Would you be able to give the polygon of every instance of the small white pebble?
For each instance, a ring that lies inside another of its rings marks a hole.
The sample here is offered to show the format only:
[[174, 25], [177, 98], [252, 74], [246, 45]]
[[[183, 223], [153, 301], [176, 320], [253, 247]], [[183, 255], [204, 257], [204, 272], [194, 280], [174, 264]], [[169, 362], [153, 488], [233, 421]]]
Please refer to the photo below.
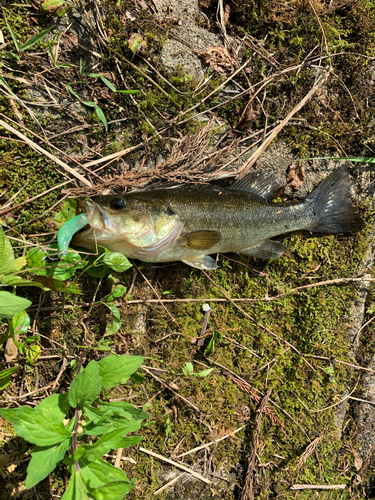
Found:
[[205, 312], [207, 312], [211, 310], [211, 308], [209, 304], [207, 303], [206, 303], [202, 305], [202, 310]]

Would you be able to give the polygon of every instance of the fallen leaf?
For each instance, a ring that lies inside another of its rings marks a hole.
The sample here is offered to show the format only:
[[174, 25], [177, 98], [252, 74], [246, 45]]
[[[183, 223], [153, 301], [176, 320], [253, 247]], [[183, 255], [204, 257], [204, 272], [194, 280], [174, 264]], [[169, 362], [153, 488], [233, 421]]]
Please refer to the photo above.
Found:
[[136, 20], [136, 16], [133, 15], [130, 11], [126, 10], [125, 13], [125, 18], [131, 20], [129, 21], [134, 21]]
[[[15, 359], [18, 355], [18, 349], [14, 342], [13, 338], [9, 338], [6, 343], [4, 353], [4, 357], [7, 363], [9, 363]], [[16, 334], [14, 336], [18, 342], [19, 336], [20, 335]]]
[[289, 166], [287, 174], [287, 182], [294, 192], [298, 190], [302, 185], [305, 178], [305, 170], [303, 166], [302, 165], [298, 165], [298, 163], [293, 163]]
[[138, 53], [142, 55], [147, 55], [147, 46], [146, 42], [142, 36], [138, 33], [133, 33], [130, 37], [128, 41], [128, 45], [130, 49], [133, 53], [134, 54]]
[[216, 71], [222, 74], [227, 70], [232, 71], [238, 66], [238, 62], [229, 52], [225, 47], [219, 46], [211, 47], [205, 52], [198, 52], [199, 56], [203, 59], [203, 61]]
[[240, 119], [238, 124], [238, 128], [242, 128], [247, 124], [251, 123], [257, 119], [260, 113], [252, 107], [252, 100], [250, 100], [250, 101], [242, 106], [240, 110]]

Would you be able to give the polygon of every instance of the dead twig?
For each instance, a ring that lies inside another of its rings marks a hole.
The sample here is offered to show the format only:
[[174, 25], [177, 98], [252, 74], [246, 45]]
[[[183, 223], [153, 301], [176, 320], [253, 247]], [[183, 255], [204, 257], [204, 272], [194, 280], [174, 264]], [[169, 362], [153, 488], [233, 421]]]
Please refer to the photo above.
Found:
[[298, 484], [291, 486], [290, 490], [304, 490], [308, 489], [319, 490], [331, 490], [344, 489], [348, 486], [344, 484], [334, 485], [315, 485], [301, 484]]
[[264, 396], [257, 411], [258, 413], [256, 420], [256, 428], [253, 437], [252, 448], [248, 463], [248, 467], [246, 475], [245, 482], [242, 492], [241, 499], [244, 500], [252, 500], [254, 497], [254, 490], [253, 486], [255, 462], [259, 443], [260, 429], [262, 416], [266, 409], [271, 394], [271, 390], [268, 390]]

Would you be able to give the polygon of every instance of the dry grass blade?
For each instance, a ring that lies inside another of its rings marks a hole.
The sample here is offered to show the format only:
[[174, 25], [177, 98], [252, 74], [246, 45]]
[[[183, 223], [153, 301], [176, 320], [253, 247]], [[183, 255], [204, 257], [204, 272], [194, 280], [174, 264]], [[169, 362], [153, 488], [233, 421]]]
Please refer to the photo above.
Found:
[[2, 120], [0, 120], [0, 126], [1, 126], [27, 143], [31, 147], [38, 152], [47, 157], [56, 163], [88, 187], [92, 186], [91, 182], [84, 177], [54, 155], [50, 153], [43, 148], [36, 144], [36, 143], [20, 132]]
[[171, 460], [161, 455], [155, 453], [142, 447], [139, 447], [139, 451], [143, 452], [161, 460], [174, 466], [181, 469], [204, 482], [207, 484], [211, 484], [211, 481], [207, 479], [198, 473], [191, 469], [177, 462]]
[[258, 413], [256, 420], [256, 427], [253, 438], [252, 446], [252, 450], [249, 458], [247, 471], [244, 486], [242, 491], [241, 500], [252, 500], [254, 497], [254, 490], [253, 486], [254, 476], [255, 461], [257, 453], [259, 443], [260, 429], [262, 416], [266, 409], [271, 394], [271, 390], [268, 390], [264, 396], [257, 411]]
[[315, 485], [301, 484], [298, 484], [291, 486], [290, 490], [304, 490], [308, 489], [319, 490], [331, 490], [344, 489], [348, 486], [344, 484], [334, 485]]
[[304, 107], [304, 106], [319, 89], [326, 81], [327, 77], [323, 75], [318, 78], [316, 82], [312, 88], [308, 93], [293, 109], [280, 124], [276, 126], [272, 132], [268, 137], [262, 144], [253, 154], [242, 167], [239, 171], [241, 177], [245, 175], [248, 171], [254, 164], [270, 144], [277, 136], [280, 132], [290, 120], [298, 111]]

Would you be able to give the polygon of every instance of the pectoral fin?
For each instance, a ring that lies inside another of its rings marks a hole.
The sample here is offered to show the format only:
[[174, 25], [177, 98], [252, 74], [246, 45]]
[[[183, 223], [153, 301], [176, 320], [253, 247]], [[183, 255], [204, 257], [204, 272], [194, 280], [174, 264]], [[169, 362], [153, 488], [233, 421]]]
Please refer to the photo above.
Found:
[[221, 240], [221, 233], [217, 231], [205, 230], [197, 230], [183, 235], [181, 241], [182, 246], [190, 249], [199, 250], [207, 250], [213, 246]]
[[210, 256], [206, 255], [207, 256], [194, 257], [181, 261], [189, 265], [192, 267], [203, 270], [214, 270], [218, 268], [218, 267], [215, 262]]
[[257, 245], [241, 251], [241, 253], [247, 255], [255, 257], [261, 259], [275, 259], [280, 257], [281, 255], [289, 250], [287, 246], [271, 240], [267, 240]]

